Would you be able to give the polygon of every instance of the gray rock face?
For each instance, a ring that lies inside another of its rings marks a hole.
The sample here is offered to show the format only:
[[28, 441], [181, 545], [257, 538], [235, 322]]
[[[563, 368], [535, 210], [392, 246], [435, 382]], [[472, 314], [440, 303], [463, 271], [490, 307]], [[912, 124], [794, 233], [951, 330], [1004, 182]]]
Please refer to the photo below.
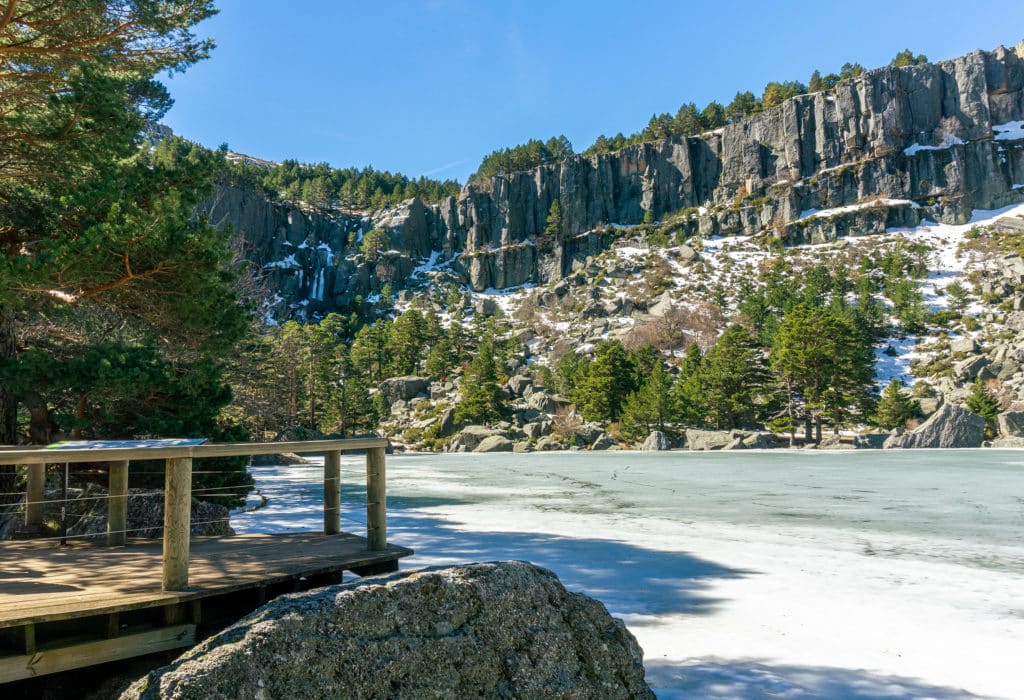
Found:
[[965, 448], [980, 447], [984, 439], [985, 419], [955, 404], [945, 404], [915, 430], [898, 435], [894, 435], [885, 441], [884, 448]]
[[671, 449], [671, 442], [663, 432], [655, 430], [650, 433], [644, 441], [641, 448], [644, 451], [665, 451]]
[[593, 442], [589, 448], [593, 451], [603, 451], [608, 450], [616, 446], [616, 441], [606, 433], [602, 432]]
[[694, 451], [707, 450], [717, 450], [722, 449], [734, 441], [734, 437], [729, 431], [715, 431], [692, 429], [686, 429], [686, 442], [687, 448]]
[[997, 424], [1000, 437], [1011, 437], [1020, 438], [1024, 437], [1024, 411], [1008, 411], [1002, 413], [997, 416]]
[[601, 603], [583, 595], [567, 592], [552, 572], [524, 562], [498, 562], [375, 577], [279, 598], [139, 681], [121, 696], [122, 700], [166, 698], [426, 698], [459, 697], [650, 699], [656, 697], [645, 682], [641, 648], [622, 622], [611, 617]]
[[[1023, 199], [1013, 184], [1024, 182], [1024, 141], [993, 140], [993, 127], [1024, 118], [1024, 48], [1024, 44], [926, 65], [874, 69], [829, 91], [795, 97], [756, 115], [710, 133], [630, 146], [612, 153], [573, 157], [529, 171], [503, 174], [467, 185], [459, 195], [428, 206], [415, 198], [369, 217], [326, 216], [267, 201], [264, 196], [225, 185], [203, 209], [215, 225], [231, 224], [241, 250], [273, 276], [271, 286], [281, 290], [283, 314], [328, 312], [390, 284], [397, 289], [411, 276], [416, 263], [435, 250], [474, 290], [558, 281], [614, 242], [608, 224], [638, 225], [648, 211], [655, 217], [692, 209], [680, 224], [686, 233], [708, 235], [750, 234], [773, 229], [781, 240], [791, 243], [828, 241], [851, 232], [860, 234], [916, 224], [925, 217], [949, 223], [965, 223], [972, 208], [997, 208]], [[381, 261], [369, 261], [358, 251], [357, 235], [374, 227], [385, 232], [389, 251]], [[544, 234], [548, 209], [557, 198], [564, 220], [559, 235]], [[1006, 264], [1024, 276], [1024, 265], [1018, 258]], [[810, 209], [824, 211], [820, 216], [801, 216]]]
[[426, 391], [430, 384], [430, 379], [426, 377], [404, 376], [385, 379], [378, 388], [390, 405], [398, 401], [407, 401]]
[[476, 447], [473, 451], [482, 453], [503, 452], [513, 452], [513, 443], [505, 437], [500, 435], [492, 435], [483, 439]]

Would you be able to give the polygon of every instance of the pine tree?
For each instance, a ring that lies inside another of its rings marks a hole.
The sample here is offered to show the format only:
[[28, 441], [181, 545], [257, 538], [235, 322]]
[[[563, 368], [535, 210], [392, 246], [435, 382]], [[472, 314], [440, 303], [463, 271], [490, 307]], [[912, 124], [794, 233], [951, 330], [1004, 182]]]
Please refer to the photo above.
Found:
[[622, 408], [623, 433], [632, 438], [638, 438], [648, 434], [654, 429], [665, 431], [667, 426], [674, 418], [671, 399], [672, 377], [666, 370], [663, 362], [659, 359], [653, 366], [640, 387], [626, 398]]
[[389, 361], [386, 366], [385, 372], [386, 376], [398, 376], [414, 374], [417, 370], [427, 338], [426, 320], [417, 308], [411, 308], [393, 321], [388, 345], [389, 353]]
[[962, 315], [969, 304], [969, 296], [965, 287], [956, 280], [946, 288], [946, 292], [949, 298], [949, 306], [950, 310]]
[[616, 421], [620, 417], [625, 399], [635, 388], [635, 368], [630, 358], [620, 341], [599, 341], [594, 350], [594, 359], [588, 366], [580, 385], [573, 395], [582, 416], [588, 421]]
[[498, 381], [498, 373], [493, 336], [487, 336], [481, 342], [461, 381], [460, 388], [461, 398], [455, 410], [455, 420], [461, 424], [467, 423], [482, 424], [500, 420], [503, 414], [504, 406]]
[[984, 381], [979, 377], [972, 382], [965, 404], [967, 409], [985, 419], [986, 423], [985, 433], [987, 438], [994, 438], [996, 434], [996, 418], [1001, 411], [1000, 403], [989, 391]]
[[894, 377], [881, 393], [872, 418], [873, 422], [880, 427], [888, 430], [905, 427], [907, 421], [918, 416], [921, 410], [920, 403], [915, 399], [903, 392], [901, 381]]
[[836, 432], [852, 413], [863, 410], [873, 378], [874, 359], [862, 336], [851, 322], [828, 308], [818, 308], [800, 304], [787, 313], [776, 335], [771, 357], [771, 367], [779, 377], [786, 391], [789, 415], [794, 418], [802, 411], [806, 421], [807, 436], [810, 440], [812, 420], [816, 430], [815, 440], [820, 442], [821, 422], [828, 418]]
[[727, 328], [708, 352], [701, 369], [704, 398], [709, 408], [709, 416], [719, 428], [731, 428], [750, 423], [760, 416], [758, 404], [763, 402], [763, 392], [769, 381], [769, 375], [763, 354], [756, 341], [747, 329], [737, 323]]
[[928, 62], [927, 56], [923, 54], [914, 55], [908, 48], [898, 52], [889, 65], [896, 67], [903, 67], [923, 64]]
[[705, 426], [709, 408], [703, 385], [703, 378], [704, 356], [697, 343], [691, 343], [688, 347], [677, 379], [672, 388], [670, 397], [673, 414], [678, 417], [679, 421], [687, 425], [698, 426]]
[[562, 231], [562, 218], [559, 200], [556, 198], [551, 203], [547, 217], [544, 231], [544, 235], [554, 239], [560, 238]]

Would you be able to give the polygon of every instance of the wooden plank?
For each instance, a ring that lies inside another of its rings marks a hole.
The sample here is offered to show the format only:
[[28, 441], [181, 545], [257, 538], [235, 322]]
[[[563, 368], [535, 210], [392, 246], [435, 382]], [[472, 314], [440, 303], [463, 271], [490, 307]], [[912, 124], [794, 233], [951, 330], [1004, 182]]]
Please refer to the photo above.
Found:
[[38, 526], [43, 524], [43, 505], [45, 486], [45, 464], [29, 464], [27, 470], [27, 490], [25, 510], [25, 524], [31, 526]]
[[193, 446], [177, 446], [175, 447], [143, 448], [112, 448], [49, 450], [44, 448], [21, 450], [0, 451], [0, 464], [62, 464], [67, 462], [80, 463], [98, 463], [127, 460], [181, 458], [190, 457]]
[[[192, 448], [194, 457], [210, 457], [267, 454], [275, 454], [287, 452], [299, 454], [314, 452], [324, 452], [336, 450], [341, 452], [385, 447], [389, 444], [387, 438], [350, 438], [348, 439], [276, 442], [277, 443], [217, 443], [200, 445]], [[4, 456], [0, 452], [0, 460]]]
[[126, 543], [128, 478], [129, 461], [124, 460], [109, 463], [108, 495], [107, 542], [108, 546], [120, 546]]
[[386, 501], [385, 478], [385, 451], [383, 447], [367, 449], [366, 460], [366, 468], [367, 546], [370, 551], [379, 551], [386, 548]]
[[243, 456], [287, 452], [298, 453], [323, 452], [332, 450], [349, 451], [387, 447], [387, 438], [350, 438], [333, 440], [293, 441], [270, 443], [210, 443], [193, 446], [90, 448], [55, 450], [42, 447], [22, 449], [0, 449], [0, 465], [15, 464], [38, 464], [76, 462], [82, 463], [153, 459], [171, 459], [226, 456]]
[[94, 641], [47, 649], [39, 649], [34, 654], [0, 658], [0, 683], [5, 683], [90, 666], [182, 647], [192, 646], [195, 642], [195, 624], [182, 624], [149, 631], [123, 635], [115, 638]]
[[170, 459], [166, 461], [165, 476], [165, 502], [164, 519], [162, 577], [162, 588], [166, 591], [183, 591], [189, 586], [189, 566], [192, 464], [191, 459]]
[[331, 535], [341, 532], [340, 512], [341, 508], [341, 490], [340, 486], [341, 476], [341, 453], [337, 451], [329, 451], [324, 453], [324, 491], [323, 495], [324, 505], [324, 535]]

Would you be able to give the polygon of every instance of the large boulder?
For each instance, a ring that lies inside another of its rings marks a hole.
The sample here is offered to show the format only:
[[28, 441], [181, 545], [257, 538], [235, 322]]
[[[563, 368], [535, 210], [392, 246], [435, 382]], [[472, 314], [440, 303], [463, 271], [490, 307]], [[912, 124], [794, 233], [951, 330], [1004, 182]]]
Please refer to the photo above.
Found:
[[1015, 437], [1012, 436], [1008, 437], [1002, 437], [993, 441], [990, 445], [994, 448], [1013, 448], [1017, 449], [1024, 448], [1024, 437]]
[[489, 437], [502, 435], [502, 431], [480, 425], [470, 425], [465, 427], [456, 435], [451, 444], [451, 451], [474, 451], [480, 444], [484, 440]]
[[668, 438], [662, 431], [654, 430], [647, 437], [640, 448], [644, 451], [663, 451], [670, 450], [672, 446], [671, 442]]
[[507, 385], [513, 396], [523, 396], [527, 388], [532, 385], [532, 380], [530, 377], [523, 375], [515, 375], [509, 379]]
[[560, 409], [568, 409], [572, 403], [563, 397], [556, 395], [552, 395], [544, 391], [535, 391], [528, 396], [527, 401], [528, 406], [544, 413], [550, 414], [554, 414]]
[[502, 452], [509, 452], [513, 451], [513, 443], [507, 438], [501, 435], [494, 435], [484, 438], [472, 451], [481, 453]]
[[915, 430], [898, 435], [893, 435], [885, 441], [884, 448], [967, 448], [980, 447], [984, 439], [985, 418], [954, 404], [947, 403], [942, 406]]
[[553, 572], [524, 562], [495, 562], [393, 574], [281, 597], [132, 685], [120, 698], [127, 700], [167, 698], [443, 698], [452, 697], [650, 699], [655, 697], [645, 681], [641, 647], [620, 620], [612, 618], [600, 602], [581, 594], [567, 592]]
[[379, 390], [386, 400], [389, 406], [397, 401], [407, 401], [426, 391], [430, 384], [430, 377], [404, 376], [386, 379], [379, 386]]
[[1024, 437], [1024, 411], [1008, 411], [1002, 413], [997, 416], [997, 424], [1000, 437]]
[[883, 448], [885, 441], [889, 436], [884, 433], [868, 433], [854, 436], [853, 443], [856, 448], [861, 449], [879, 449]]
[[956, 376], [966, 380], [972, 380], [981, 375], [986, 368], [990, 364], [990, 360], [985, 356], [981, 355], [976, 355], [967, 358], [955, 364], [953, 369]]
[[970, 337], [964, 336], [951, 341], [950, 344], [949, 351], [954, 354], [958, 354], [967, 355], [976, 353], [978, 349], [978, 345], [974, 339]]
[[719, 450], [724, 448], [735, 440], [734, 436], [728, 431], [716, 431], [692, 429], [686, 429], [686, 442], [688, 449], [696, 451], [705, 450]]
[[732, 440], [721, 449], [727, 450], [746, 449], [768, 449], [777, 447], [777, 440], [774, 434], [769, 432], [761, 432], [747, 433], [740, 431], [731, 431]]

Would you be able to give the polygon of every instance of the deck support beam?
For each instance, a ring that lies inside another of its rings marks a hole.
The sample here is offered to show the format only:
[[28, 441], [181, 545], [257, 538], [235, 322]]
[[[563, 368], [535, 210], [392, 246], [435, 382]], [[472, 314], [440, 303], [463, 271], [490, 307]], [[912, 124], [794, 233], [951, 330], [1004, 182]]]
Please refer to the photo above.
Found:
[[129, 461], [115, 461], [109, 463], [107, 538], [107, 545], [112, 546], [122, 546], [126, 543], [127, 525], [127, 502]]
[[27, 489], [25, 511], [25, 526], [43, 526], [43, 507], [46, 464], [27, 464]]
[[181, 591], [187, 589], [189, 568], [192, 462], [191, 458], [166, 459], [165, 472], [165, 496], [162, 588], [167, 591]]
[[340, 463], [341, 451], [332, 450], [324, 453], [324, 535], [338, 534], [341, 530], [340, 516], [341, 504], [341, 495], [340, 482], [341, 478]]
[[367, 548], [371, 551], [379, 551], [386, 549], [386, 500], [385, 477], [385, 447], [376, 447], [367, 449], [366, 458], [367, 540]]

